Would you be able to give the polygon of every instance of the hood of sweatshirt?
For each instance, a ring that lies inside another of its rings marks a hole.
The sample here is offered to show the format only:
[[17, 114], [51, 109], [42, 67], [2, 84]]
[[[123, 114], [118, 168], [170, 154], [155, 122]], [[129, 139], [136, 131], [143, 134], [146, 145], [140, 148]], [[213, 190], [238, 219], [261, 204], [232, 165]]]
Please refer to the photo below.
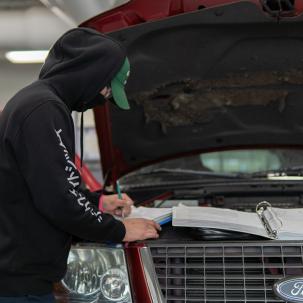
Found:
[[100, 33], [94, 29], [86, 28], [75, 28], [62, 35], [55, 43], [52, 47], [39, 75], [39, 79], [45, 81], [55, 90], [58, 95], [71, 111], [75, 110], [81, 112], [98, 105], [102, 105], [105, 101], [104, 97], [99, 93], [102, 89], [110, 84], [110, 82], [122, 66], [126, 56], [123, 46], [111, 38]]

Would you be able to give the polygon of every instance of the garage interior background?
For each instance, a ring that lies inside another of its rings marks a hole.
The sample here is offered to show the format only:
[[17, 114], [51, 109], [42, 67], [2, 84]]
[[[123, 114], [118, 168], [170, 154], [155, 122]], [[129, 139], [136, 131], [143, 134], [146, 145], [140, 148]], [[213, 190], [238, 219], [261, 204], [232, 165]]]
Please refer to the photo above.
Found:
[[[17, 64], [10, 62], [6, 57], [7, 52], [12, 51], [48, 50], [55, 41], [66, 31], [100, 12], [100, 13], [119, 5], [129, 1], [125, 0], [31, 0], [0, 0], [0, 26], [1, 30], [0, 35], [0, 111], [9, 99], [19, 90], [36, 79], [42, 66], [42, 62]], [[92, 111], [85, 112], [84, 145], [85, 143], [84, 156], [85, 162], [102, 183], [102, 180], [99, 163], [99, 155]], [[79, 150], [79, 119], [77, 114], [73, 114], [76, 126], [76, 150]]]

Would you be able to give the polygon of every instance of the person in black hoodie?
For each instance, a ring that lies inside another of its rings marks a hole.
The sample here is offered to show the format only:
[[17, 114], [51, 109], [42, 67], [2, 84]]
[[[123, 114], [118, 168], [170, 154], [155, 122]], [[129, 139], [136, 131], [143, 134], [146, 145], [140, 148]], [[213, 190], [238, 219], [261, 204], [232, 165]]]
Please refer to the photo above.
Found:
[[153, 221], [141, 219], [116, 220], [111, 214], [124, 207], [125, 211], [129, 212], [129, 198], [125, 195], [123, 200], [118, 200], [116, 196], [105, 196], [100, 193], [93, 193], [81, 188], [81, 177], [74, 163], [75, 151], [74, 128], [71, 112], [76, 111], [82, 112], [97, 105], [104, 104], [111, 91], [116, 104], [123, 109], [129, 109], [124, 87], [129, 71], [129, 64], [123, 47], [111, 38], [92, 29], [84, 28], [76, 28], [67, 32], [53, 45], [39, 75], [39, 79], [21, 90], [8, 102], [0, 116], [0, 302], [55, 302], [52, 293], [52, 284], [62, 279], [66, 271], [67, 259], [71, 244], [72, 235], [91, 241], [112, 241], [116, 242], [142, 240], [148, 238], [157, 238], [160, 227]]

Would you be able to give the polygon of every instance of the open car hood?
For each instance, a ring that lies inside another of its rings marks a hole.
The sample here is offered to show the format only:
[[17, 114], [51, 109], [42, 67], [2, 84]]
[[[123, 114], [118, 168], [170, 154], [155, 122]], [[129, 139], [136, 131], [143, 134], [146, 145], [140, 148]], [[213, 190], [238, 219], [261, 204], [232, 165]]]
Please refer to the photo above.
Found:
[[[164, 159], [204, 151], [255, 146], [303, 146], [303, 16], [275, 18], [264, 12], [260, 6], [250, 2], [235, 3], [202, 9], [128, 27], [109, 34], [126, 46], [131, 65], [131, 74], [127, 87], [131, 111], [122, 111], [112, 105], [108, 105], [95, 111], [96, 120], [104, 171], [109, 172], [114, 179], [138, 167]], [[101, 15], [83, 25], [100, 29], [97, 24], [105, 17]]]

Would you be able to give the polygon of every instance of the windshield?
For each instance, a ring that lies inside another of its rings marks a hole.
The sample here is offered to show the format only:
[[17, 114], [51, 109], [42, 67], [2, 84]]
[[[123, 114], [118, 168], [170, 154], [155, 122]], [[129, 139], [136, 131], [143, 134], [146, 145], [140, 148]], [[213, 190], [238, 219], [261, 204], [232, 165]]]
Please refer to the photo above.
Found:
[[148, 176], [153, 173], [169, 173], [182, 174], [180, 173], [190, 174], [198, 176], [204, 175], [206, 177], [223, 175], [223, 177], [239, 175], [253, 175], [260, 172], [287, 171], [293, 168], [297, 169], [303, 166], [303, 151], [299, 149], [272, 148], [274, 149], [247, 149], [222, 151], [203, 153], [192, 156], [182, 157], [175, 159], [165, 161], [142, 168], [122, 178], [126, 182], [129, 178], [144, 174]]

